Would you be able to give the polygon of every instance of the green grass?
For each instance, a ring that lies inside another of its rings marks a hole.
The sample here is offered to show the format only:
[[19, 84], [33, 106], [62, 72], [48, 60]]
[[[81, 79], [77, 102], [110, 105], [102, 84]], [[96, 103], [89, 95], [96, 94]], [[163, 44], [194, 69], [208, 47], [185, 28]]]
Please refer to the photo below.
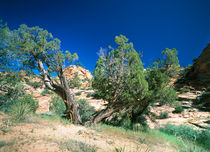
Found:
[[52, 120], [56, 120], [65, 124], [71, 124], [73, 123], [69, 120], [61, 117], [62, 116], [56, 115], [42, 114], [35, 114], [33, 115], [43, 119]]
[[210, 143], [209, 145], [210, 137], [210, 131], [208, 130], [196, 130], [189, 126], [185, 125], [176, 126], [171, 124], [166, 124], [164, 127], [160, 128], [160, 131], [169, 135], [172, 135], [189, 142], [194, 143], [209, 150], [210, 150]]
[[170, 134], [164, 132], [156, 129], [147, 129], [147, 131], [139, 131], [127, 130], [121, 127], [116, 127], [108, 125], [103, 124], [99, 124], [91, 127], [98, 132], [102, 132], [101, 133], [114, 135], [123, 136], [123, 137], [139, 141], [140, 143], [144, 143], [148, 145], [155, 145], [160, 144], [164, 145], [167, 143], [176, 149], [181, 152], [204, 152], [208, 152], [208, 149], [204, 149], [207, 148], [202, 146], [204, 145], [194, 144], [196, 143], [185, 138], [181, 138], [177, 136]]

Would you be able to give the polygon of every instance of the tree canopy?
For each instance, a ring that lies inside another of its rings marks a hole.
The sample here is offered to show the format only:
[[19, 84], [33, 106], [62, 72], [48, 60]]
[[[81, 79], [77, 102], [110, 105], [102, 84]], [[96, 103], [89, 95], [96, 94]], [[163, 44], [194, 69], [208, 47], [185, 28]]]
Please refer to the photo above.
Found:
[[[102, 48], [99, 53], [100, 55], [93, 74], [95, 77], [93, 81], [93, 86], [97, 91], [98, 96], [108, 102], [107, 107], [98, 113], [94, 116], [92, 121], [96, 123], [105, 119], [113, 114], [117, 112], [119, 113], [129, 111], [131, 116], [137, 109], [136, 115], [141, 115], [147, 108], [151, 103], [156, 102], [161, 102], [161, 104], [167, 104], [171, 103], [176, 100], [177, 96], [175, 91], [170, 87], [168, 85], [169, 81], [169, 77], [165, 71], [162, 71], [162, 67], [159, 66], [159, 62], [155, 62], [151, 68], [144, 70], [142, 62], [140, 58], [142, 55], [136, 52], [133, 46], [133, 43], [129, 42], [125, 36], [121, 35], [115, 37], [115, 43], [119, 46], [115, 49], [109, 46], [110, 51], [106, 54]], [[160, 62], [168, 65], [167, 59]]]

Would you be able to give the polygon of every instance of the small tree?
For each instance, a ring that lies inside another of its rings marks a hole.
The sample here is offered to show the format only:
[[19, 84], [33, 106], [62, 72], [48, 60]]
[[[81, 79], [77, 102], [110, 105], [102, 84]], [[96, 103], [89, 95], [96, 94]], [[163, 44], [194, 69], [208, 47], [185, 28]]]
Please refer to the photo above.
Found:
[[[51, 90], [60, 96], [64, 101], [66, 108], [66, 117], [70, 118], [74, 123], [81, 123], [80, 114], [79, 116], [78, 108], [77, 104], [75, 104], [73, 96], [68, 84], [66, 77], [64, 73], [65, 65], [72, 62], [78, 58], [77, 54], [72, 54], [68, 51], [62, 51], [60, 47], [60, 42], [57, 38], [53, 38], [52, 34], [45, 30], [36, 26], [37, 27], [29, 27], [25, 25], [21, 25], [18, 29], [11, 32], [10, 35], [10, 49], [14, 51], [16, 58], [21, 59], [17, 62], [22, 63], [21, 69], [28, 71], [31, 71], [35, 69], [39, 71], [41, 77], [47, 89]], [[51, 78], [53, 73], [57, 74], [59, 81]]]
[[179, 66], [179, 61], [177, 55], [178, 53], [176, 49], [175, 48], [171, 49], [167, 48], [165, 50], [161, 52], [163, 60], [161, 62], [162, 71], [170, 77], [172, 77], [176, 75], [179, 70], [180, 64]]
[[98, 90], [100, 93], [100, 97], [108, 102], [107, 108], [99, 112], [94, 116], [92, 122], [97, 123], [104, 119], [108, 117], [115, 112], [122, 111], [120, 110], [126, 109], [132, 106], [138, 106], [142, 104], [145, 105], [147, 100], [145, 100], [148, 90], [148, 85], [145, 79], [143, 71], [144, 71], [142, 63], [140, 59], [140, 55], [135, 50], [132, 43], [128, 43], [128, 39], [124, 36], [120, 35], [115, 37], [115, 41], [119, 48], [116, 49], [109, 47], [111, 50], [106, 56], [104, 50], [100, 50], [100, 56], [95, 69], [94, 73], [95, 78], [93, 81], [93, 88]]
[[109, 117], [116, 112], [121, 113], [126, 113], [132, 117], [132, 121], [136, 121], [138, 116], [144, 113], [148, 106], [153, 102], [158, 102], [169, 103], [174, 101], [177, 97], [175, 92], [172, 88], [166, 87], [169, 80], [168, 76], [161, 71], [158, 64], [149, 69], [144, 71], [143, 65], [140, 59], [141, 55], [137, 53], [133, 47], [133, 44], [128, 42], [128, 40], [125, 36], [121, 35], [115, 37], [115, 41], [118, 46], [117, 50], [111, 47], [108, 47], [112, 50], [106, 55], [104, 49], [101, 49], [99, 53], [100, 56], [96, 65], [94, 73], [93, 88], [97, 90], [97, 95], [108, 102], [105, 109], [98, 112], [92, 117], [91, 122], [93, 123], [97, 123]]

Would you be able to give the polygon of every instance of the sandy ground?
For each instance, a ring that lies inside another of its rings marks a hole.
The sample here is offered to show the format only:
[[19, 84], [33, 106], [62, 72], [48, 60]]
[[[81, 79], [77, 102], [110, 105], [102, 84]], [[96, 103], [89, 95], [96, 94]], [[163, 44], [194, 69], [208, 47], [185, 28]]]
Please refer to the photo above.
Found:
[[13, 124], [6, 123], [7, 116], [3, 114], [0, 114], [0, 122], [1, 128], [6, 127], [8, 131], [0, 131], [0, 142], [4, 141], [7, 144], [1, 148], [0, 147], [0, 151], [37, 152], [50, 152], [69, 151], [63, 143], [67, 143], [71, 146], [72, 141], [78, 141], [91, 146], [95, 147], [95, 150], [99, 152], [114, 152], [116, 148], [124, 148], [125, 151], [150, 151], [161, 152], [165, 151], [170, 152], [175, 150], [168, 142], [162, 143], [140, 143], [138, 139], [138, 135], [135, 135], [124, 132], [120, 132], [113, 129], [105, 129], [98, 127], [89, 127], [79, 126], [71, 124], [67, 124], [58, 120], [54, 120], [46, 119], [41, 118], [32, 116], [27, 121], [23, 123]]

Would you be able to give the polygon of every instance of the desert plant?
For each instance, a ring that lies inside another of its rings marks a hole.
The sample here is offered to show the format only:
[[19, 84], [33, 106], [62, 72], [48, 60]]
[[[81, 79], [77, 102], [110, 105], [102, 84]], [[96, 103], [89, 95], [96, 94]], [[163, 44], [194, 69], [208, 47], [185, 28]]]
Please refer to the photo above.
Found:
[[158, 61], [153, 67], [149, 68], [145, 71], [143, 67], [143, 64], [140, 58], [142, 55], [136, 52], [133, 46], [133, 43], [129, 42], [125, 36], [121, 35], [115, 37], [115, 41], [118, 46], [117, 49], [110, 47], [110, 52], [106, 53], [102, 48], [99, 53], [100, 56], [95, 67], [94, 73], [94, 79], [92, 85], [95, 90], [97, 90], [99, 98], [106, 100], [108, 104], [107, 108], [100, 111], [95, 114], [91, 121], [94, 123], [97, 123], [109, 117], [116, 112], [120, 113], [124, 111], [129, 111], [128, 115], [133, 115], [134, 111], [138, 107], [138, 115], [144, 114], [144, 112], [152, 102], [159, 102], [163, 104], [169, 104], [173, 102], [177, 99], [177, 95], [175, 91], [172, 87], [168, 87], [169, 80], [168, 71], [164, 71], [164, 67], [172, 67], [173, 63], [178, 61], [176, 59], [176, 52], [168, 50], [162, 53], [167, 57], [162, 61], [164, 62]]
[[176, 106], [174, 111], [172, 112], [175, 113], [181, 113], [185, 110], [184, 109], [181, 105], [177, 105], [179, 106]]
[[48, 94], [52, 94], [54, 93], [46, 88], [44, 88], [44, 89], [41, 93], [42, 96], [44, 96]]
[[89, 117], [94, 113], [95, 113], [95, 111], [94, 107], [90, 106], [86, 100], [84, 99], [80, 99], [76, 101], [78, 103], [79, 107], [79, 112], [83, 123], [88, 120]]
[[87, 88], [87, 90], [94, 90], [92, 89], [94, 88], [91, 87]]
[[31, 95], [24, 95], [22, 98], [18, 99], [18, 102], [25, 104], [27, 104], [32, 112], [35, 112], [39, 106], [38, 101], [32, 98], [34, 97]]
[[165, 50], [161, 52], [163, 60], [161, 62], [161, 67], [162, 71], [170, 77], [172, 77], [176, 75], [178, 73], [180, 65], [179, 66], [179, 61], [177, 55], [178, 53], [176, 49], [175, 48], [171, 49], [167, 48]]
[[27, 116], [31, 111], [30, 106], [28, 104], [19, 102], [20, 103], [15, 104], [11, 106], [9, 112], [10, 110], [9, 114], [11, 118], [11, 120], [16, 121], [21, 121], [25, 120]]
[[61, 97], [57, 96], [53, 96], [50, 101], [50, 111], [52, 111], [56, 114], [60, 116], [62, 116], [64, 113], [66, 109], [65, 110], [65, 105]]
[[88, 98], [93, 96], [94, 93], [88, 93], [86, 97]]
[[181, 93], [185, 93], [190, 92], [190, 89], [185, 87], [181, 88], [180, 91]]
[[155, 118], [161, 119], [165, 119], [169, 117], [167, 112], [161, 112], [159, 116], [158, 116]]
[[82, 93], [83, 92], [79, 92], [75, 93], [76, 96], [80, 96]]
[[31, 86], [36, 89], [42, 86], [42, 82], [40, 80], [39, 82], [35, 81], [26, 81], [26, 85], [27, 84]]
[[96, 148], [95, 146], [91, 146], [84, 143], [80, 141], [73, 140], [69, 140], [67, 141], [63, 141], [58, 143], [62, 150], [62, 151], [66, 150], [74, 152], [96, 152]]

